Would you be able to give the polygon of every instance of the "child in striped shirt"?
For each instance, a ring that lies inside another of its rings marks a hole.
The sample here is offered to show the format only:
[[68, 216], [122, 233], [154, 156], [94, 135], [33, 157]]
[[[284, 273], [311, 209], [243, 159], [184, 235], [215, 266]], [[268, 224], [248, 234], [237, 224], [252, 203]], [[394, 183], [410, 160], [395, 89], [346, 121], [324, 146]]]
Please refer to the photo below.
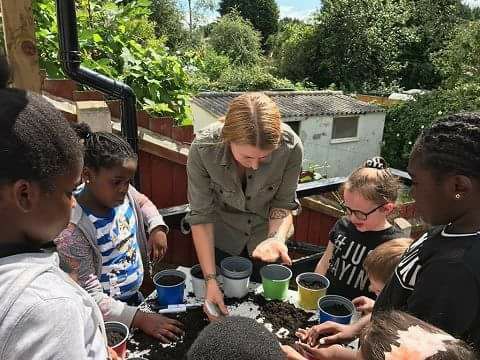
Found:
[[152, 260], [158, 260], [163, 257], [167, 248], [166, 233], [168, 229], [154, 204], [145, 196], [129, 184], [137, 169], [137, 157], [127, 142], [117, 135], [101, 132], [92, 132], [86, 124], [74, 125], [78, 135], [84, 140], [85, 158], [82, 176], [83, 183], [75, 194], [77, 203], [72, 212], [69, 225], [56, 240], [56, 245], [66, 270], [85, 288], [92, 294], [102, 311], [105, 321], [119, 321], [129, 326], [133, 326], [166, 343], [182, 335], [181, 323], [158, 314], [144, 313], [137, 308], [143, 298], [139, 290], [143, 280], [145, 266]]

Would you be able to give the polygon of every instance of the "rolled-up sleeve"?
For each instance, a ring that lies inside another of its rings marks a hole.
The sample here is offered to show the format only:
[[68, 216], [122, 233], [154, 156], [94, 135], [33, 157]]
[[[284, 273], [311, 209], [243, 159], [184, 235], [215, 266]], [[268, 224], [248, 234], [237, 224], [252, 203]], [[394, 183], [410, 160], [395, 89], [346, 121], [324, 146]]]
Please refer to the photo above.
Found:
[[296, 192], [298, 184], [299, 176], [301, 171], [303, 156], [303, 147], [301, 142], [297, 142], [290, 152], [282, 179], [282, 181], [273, 199], [270, 204], [271, 208], [278, 208], [290, 210], [297, 210], [299, 207], [299, 203], [296, 196]]
[[191, 146], [189, 153], [187, 164], [188, 188], [188, 199], [190, 207], [190, 212], [186, 215], [186, 220], [190, 225], [214, 223], [216, 219], [216, 215], [214, 195], [210, 185], [211, 183], [210, 177], [204, 164], [199, 152], [201, 151], [195, 141]]

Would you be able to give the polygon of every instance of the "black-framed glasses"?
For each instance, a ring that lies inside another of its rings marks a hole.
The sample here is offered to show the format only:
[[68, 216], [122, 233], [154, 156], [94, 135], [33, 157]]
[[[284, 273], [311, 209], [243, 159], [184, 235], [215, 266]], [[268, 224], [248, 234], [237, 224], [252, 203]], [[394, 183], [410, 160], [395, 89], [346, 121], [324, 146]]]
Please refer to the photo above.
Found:
[[345, 205], [345, 203], [342, 203], [341, 205], [347, 215], [353, 215], [360, 220], [364, 221], [367, 220], [368, 216], [375, 212], [377, 210], [386, 205], [385, 203], [380, 205], [372, 210], [366, 213], [362, 211], [352, 209]]

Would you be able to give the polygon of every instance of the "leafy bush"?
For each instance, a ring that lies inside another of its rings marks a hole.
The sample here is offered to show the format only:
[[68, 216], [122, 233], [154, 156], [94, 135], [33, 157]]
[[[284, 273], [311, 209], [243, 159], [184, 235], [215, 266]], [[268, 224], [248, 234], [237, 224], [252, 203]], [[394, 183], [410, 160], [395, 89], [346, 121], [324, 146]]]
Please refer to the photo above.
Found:
[[220, 14], [224, 16], [233, 11], [238, 11], [243, 18], [251, 22], [254, 28], [261, 32], [263, 39], [263, 44], [268, 40], [269, 36], [277, 32], [278, 28], [279, 10], [278, 6], [275, 0], [221, 0], [219, 10]]
[[445, 78], [444, 86], [453, 87], [459, 84], [471, 82], [480, 83], [480, 21], [471, 21], [458, 26], [452, 39], [447, 43], [446, 47], [435, 55], [434, 63]]
[[471, 84], [457, 87], [450, 90], [438, 90], [425, 95], [416, 97], [415, 101], [405, 102], [391, 108], [387, 111], [383, 140], [382, 155], [393, 168], [406, 169], [410, 152], [413, 145], [422, 129], [430, 126], [435, 119], [448, 114], [464, 111], [480, 111], [480, 84]]
[[268, 71], [271, 70], [264, 66], [240, 67], [232, 66], [225, 70], [217, 81], [211, 87], [221, 91], [243, 91], [264, 90], [287, 89], [294, 89], [294, 85], [289, 80], [277, 78]]
[[[157, 39], [153, 23], [149, 20], [151, 0], [135, 0], [123, 5], [115, 0], [81, 0], [77, 9], [79, 40], [83, 65], [102, 74], [125, 82], [133, 88], [142, 107], [151, 112], [160, 115], [172, 115], [178, 123], [187, 121], [190, 117], [187, 101], [189, 93], [189, 83], [180, 58], [169, 54], [163, 38]], [[37, 38], [40, 55], [41, 67], [46, 69], [48, 76], [55, 78], [64, 77], [58, 55], [57, 26], [55, 4], [49, 0], [37, 0], [33, 3], [37, 27]]]
[[236, 12], [231, 12], [218, 20], [212, 27], [208, 41], [214, 50], [219, 54], [227, 56], [233, 64], [240, 65], [250, 65], [259, 64], [261, 57], [261, 41], [260, 33], [254, 29], [250, 22], [245, 20]]

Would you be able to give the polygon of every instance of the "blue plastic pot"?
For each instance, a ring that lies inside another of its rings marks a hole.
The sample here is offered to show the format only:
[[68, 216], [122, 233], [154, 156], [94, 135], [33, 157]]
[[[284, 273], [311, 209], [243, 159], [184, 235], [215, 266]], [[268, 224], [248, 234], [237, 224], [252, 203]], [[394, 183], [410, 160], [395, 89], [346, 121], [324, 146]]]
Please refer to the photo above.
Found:
[[[351, 318], [355, 311], [355, 307], [352, 302], [348, 299], [344, 297], [336, 295], [327, 295], [319, 299], [318, 304], [318, 312], [319, 324], [328, 321], [332, 321], [338, 323], [347, 325], [351, 322]], [[337, 310], [339, 307], [346, 311], [341, 314], [332, 312], [336, 306]]]
[[[154, 276], [153, 281], [156, 287], [157, 297], [157, 301], [160, 306], [165, 306], [178, 304], [182, 304], [184, 301], [184, 296], [186, 275], [182, 271], [176, 270], [164, 270], [159, 272]], [[163, 279], [167, 276], [176, 276], [182, 279], [178, 283], [172, 284], [162, 284], [162, 277]]]

